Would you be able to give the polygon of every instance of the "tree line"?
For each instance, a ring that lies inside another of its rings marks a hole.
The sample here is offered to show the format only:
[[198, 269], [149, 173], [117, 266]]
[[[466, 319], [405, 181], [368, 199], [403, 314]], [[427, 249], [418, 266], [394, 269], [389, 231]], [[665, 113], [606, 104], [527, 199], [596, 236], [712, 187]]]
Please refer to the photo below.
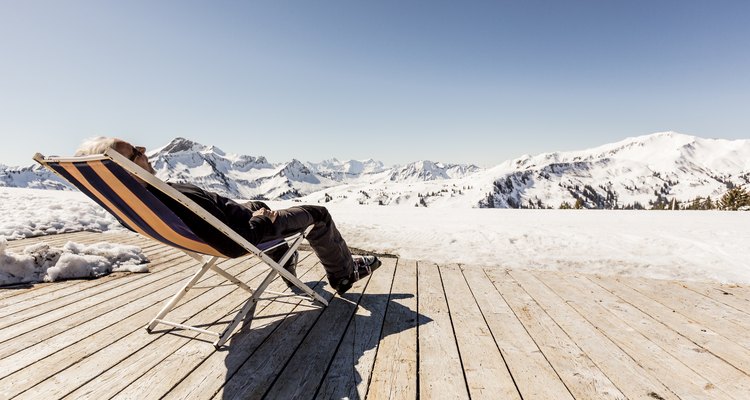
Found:
[[[750, 210], [750, 194], [743, 186], [735, 186], [730, 189], [717, 201], [713, 199], [709, 196], [705, 197], [700, 196], [688, 201], [681, 201], [674, 199], [668, 199], [663, 193], [656, 193], [656, 199], [649, 201], [648, 207], [636, 202], [619, 207], [612, 207], [618, 209], [684, 210]], [[560, 204], [559, 209], [580, 209], [587, 208], [587, 200], [593, 200], [589, 195], [582, 197], [577, 197], [573, 205], [569, 202], [565, 201]], [[593, 201], [593, 208], [605, 208], [600, 206], [600, 201]], [[523, 207], [521, 208], [544, 208], [543, 207]]]

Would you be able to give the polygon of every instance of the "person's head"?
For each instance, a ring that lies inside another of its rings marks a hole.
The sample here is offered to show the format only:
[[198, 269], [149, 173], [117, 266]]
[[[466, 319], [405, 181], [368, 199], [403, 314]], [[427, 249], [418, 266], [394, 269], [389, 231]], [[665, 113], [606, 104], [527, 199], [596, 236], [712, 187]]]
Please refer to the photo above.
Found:
[[76, 151], [75, 156], [83, 156], [103, 153], [106, 149], [111, 148], [115, 150], [147, 171], [154, 174], [155, 172], [148, 158], [145, 154], [145, 148], [140, 146], [134, 146], [127, 142], [117, 138], [107, 137], [97, 137], [85, 140]]

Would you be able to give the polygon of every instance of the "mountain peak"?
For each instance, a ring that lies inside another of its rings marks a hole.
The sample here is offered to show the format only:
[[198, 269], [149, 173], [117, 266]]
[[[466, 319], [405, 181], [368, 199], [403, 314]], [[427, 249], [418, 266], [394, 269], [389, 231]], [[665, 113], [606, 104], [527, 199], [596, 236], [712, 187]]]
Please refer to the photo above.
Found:
[[171, 142], [161, 149], [162, 152], [167, 153], [175, 153], [193, 150], [199, 150], [195, 147], [204, 148], [205, 146], [182, 137], [177, 137], [171, 141]]
[[674, 131], [665, 131], [661, 132], [657, 132], [645, 135], [628, 138], [618, 143], [635, 142], [640, 143], [657, 141], [672, 142], [677, 142], [681, 144], [688, 143], [699, 139], [698, 137], [681, 133]]

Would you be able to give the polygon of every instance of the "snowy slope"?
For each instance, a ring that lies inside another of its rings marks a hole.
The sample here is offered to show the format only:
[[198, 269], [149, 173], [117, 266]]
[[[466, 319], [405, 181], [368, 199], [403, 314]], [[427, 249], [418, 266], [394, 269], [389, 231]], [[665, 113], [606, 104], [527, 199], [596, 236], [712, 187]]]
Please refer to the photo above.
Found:
[[26, 167], [10, 167], [0, 164], [0, 187], [12, 187], [42, 189], [73, 190], [70, 186], [55, 174], [38, 165], [34, 165]]
[[698, 197], [718, 199], [733, 185], [744, 185], [750, 183], [750, 140], [729, 140], [705, 139], [673, 132], [663, 132], [623, 140], [619, 142], [581, 151], [547, 153], [508, 161], [488, 170], [470, 169], [451, 174], [446, 170], [437, 170], [427, 162], [413, 164], [401, 171], [417, 170], [407, 174], [391, 173], [391, 180], [343, 185], [308, 195], [301, 201], [440, 207], [549, 208], [557, 208], [564, 202], [574, 205], [579, 198], [584, 208], [625, 208], [639, 205], [646, 208], [657, 202], [668, 203], [672, 201], [687, 202]]
[[[262, 157], [224, 153], [221, 149], [180, 138], [148, 153], [160, 179], [178, 182], [190, 182], [232, 198], [281, 200], [294, 199], [310, 203], [332, 203], [461, 208], [489, 207], [502, 208], [557, 208], [564, 202], [574, 205], [579, 198], [584, 208], [621, 208], [639, 206], [650, 208], [654, 202], [689, 201], [700, 196], [717, 200], [733, 185], [743, 185], [750, 182], [750, 140], [705, 139], [673, 132], [663, 132], [628, 139], [586, 150], [528, 155], [504, 162], [488, 170], [472, 165], [446, 164], [425, 160], [388, 168], [376, 160], [326, 160], [319, 163], [304, 162], [294, 159], [286, 163], [272, 164]], [[15, 168], [0, 166], [0, 186], [64, 189], [57, 177], [37, 167]]]
[[482, 206], [509, 207], [558, 207], [564, 200], [572, 204], [579, 198], [583, 200], [586, 208], [614, 208], [632, 205], [637, 202], [646, 207], [659, 198], [666, 200], [689, 201], [699, 196], [717, 199], [732, 185], [743, 185], [750, 182], [750, 140], [734, 140], [705, 139], [673, 132], [664, 132], [629, 139], [584, 151], [542, 154], [534, 157], [526, 156], [502, 164], [488, 172], [497, 176], [487, 199], [483, 201]]

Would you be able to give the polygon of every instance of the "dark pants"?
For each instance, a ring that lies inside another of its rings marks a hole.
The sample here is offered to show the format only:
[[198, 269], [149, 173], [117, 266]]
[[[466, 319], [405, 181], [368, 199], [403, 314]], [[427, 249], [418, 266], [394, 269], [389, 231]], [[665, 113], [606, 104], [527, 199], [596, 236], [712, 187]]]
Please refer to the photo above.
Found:
[[[321, 206], [303, 205], [277, 210], [278, 216], [273, 224], [274, 230], [273, 234], [262, 238], [261, 243], [287, 236], [303, 230], [310, 225], [315, 225], [306, 238], [326, 271], [329, 282], [335, 283], [348, 276], [352, 273], [354, 266], [350, 250], [335, 225], [327, 209]], [[285, 244], [267, 253], [275, 262], [280, 260], [284, 253], [289, 249]], [[270, 209], [266, 204], [260, 201], [251, 201], [243, 205], [252, 211], [256, 211], [263, 208]]]

